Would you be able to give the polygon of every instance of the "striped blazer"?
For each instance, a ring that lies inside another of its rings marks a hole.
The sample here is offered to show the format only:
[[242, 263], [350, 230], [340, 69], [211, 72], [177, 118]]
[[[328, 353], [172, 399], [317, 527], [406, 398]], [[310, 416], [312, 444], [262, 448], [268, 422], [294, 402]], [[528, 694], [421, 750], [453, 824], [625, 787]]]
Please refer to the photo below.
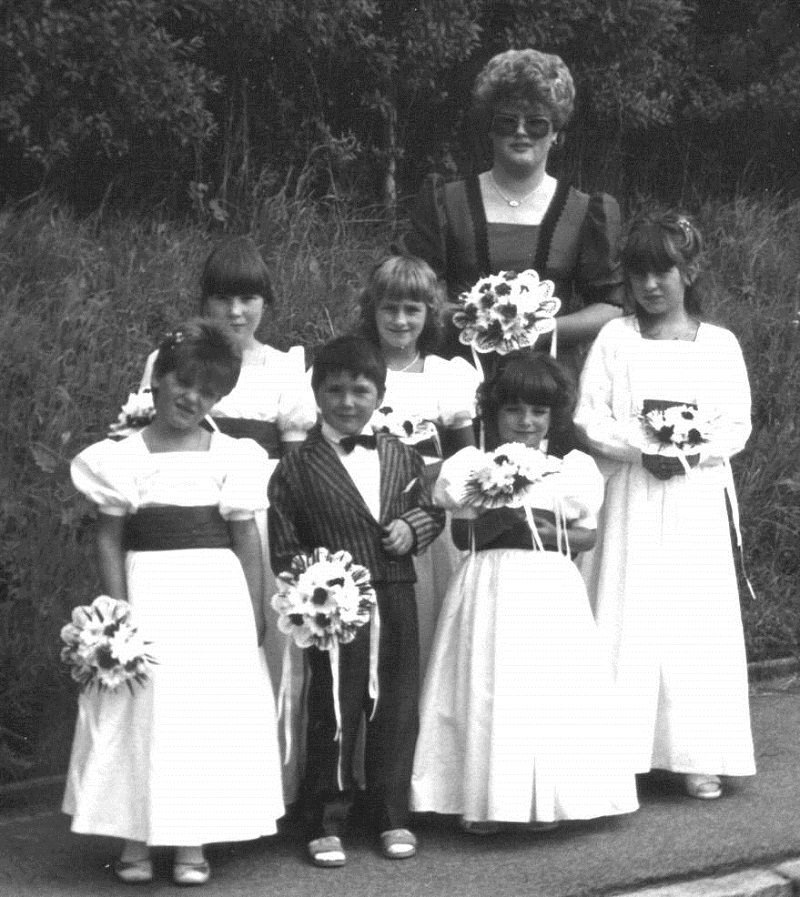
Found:
[[326, 546], [331, 551], [348, 550], [355, 562], [369, 568], [374, 582], [414, 582], [416, 578], [411, 556], [396, 557], [388, 554], [382, 548], [382, 527], [395, 518], [403, 519], [411, 528], [415, 536], [414, 553], [423, 550], [441, 531], [444, 525], [444, 511], [434, 506], [423, 475], [424, 463], [418, 453], [389, 434], [376, 434], [380, 468], [380, 521], [373, 517], [334, 448], [325, 440], [318, 424], [309, 433], [305, 441], [282, 458], [270, 480], [268, 520], [271, 563], [276, 574], [288, 569], [295, 554]]

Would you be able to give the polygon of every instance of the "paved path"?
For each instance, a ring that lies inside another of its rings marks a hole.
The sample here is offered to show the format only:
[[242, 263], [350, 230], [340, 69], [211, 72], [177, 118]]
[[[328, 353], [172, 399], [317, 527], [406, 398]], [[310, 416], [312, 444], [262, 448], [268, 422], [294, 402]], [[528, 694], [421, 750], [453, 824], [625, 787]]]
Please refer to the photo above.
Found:
[[[500, 897], [528, 894], [538, 897], [562, 897], [656, 888], [693, 879], [692, 887], [674, 886], [658, 897], [701, 893], [710, 897], [791, 897], [790, 872], [800, 881], [800, 863], [782, 868], [784, 876], [752, 869], [774, 870], [782, 861], [800, 859], [800, 678], [786, 678], [755, 686], [752, 701], [753, 724], [756, 735], [758, 776], [750, 780], [730, 780], [723, 799], [711, 803], [691, 800], [669, 779], [653, 775], [640, 778], [641, 811], [630, 816], [587, 823], [572, 823], [547, 834], [516, 832], [480, 839], [459, 833], [451, 819], [431, 816], [418, 818], [421, 851], [413, 861], [389, 862], [379, 856], [366, 836], [356, 834], [349, 844], [348, 865], [340, 870], [318, 870], [307, 864], [301, 843], [291, 833], [258, 842], [212, 847], [213, 880], [200, 892], [209, 897], [252, 897], [256, 895], [351, 897], [408, 897], [443, 894], [452, 897]], [[112, 879], [106, 865], [115, 857], [116, 846], [111, 840], [70, 835], [66, 818], [56, 812], [57, 789], [1, 794], [6, 807], [0, 807], [0, 893], [5, 897], [83, 897], [132, 891]], [[169, 852], [157, 852], [158, 880], [132, 892], [140, 895], [164, 895], [178, 891], [169, 881]], [[726, 876], [710, 883], [698, 877]]]

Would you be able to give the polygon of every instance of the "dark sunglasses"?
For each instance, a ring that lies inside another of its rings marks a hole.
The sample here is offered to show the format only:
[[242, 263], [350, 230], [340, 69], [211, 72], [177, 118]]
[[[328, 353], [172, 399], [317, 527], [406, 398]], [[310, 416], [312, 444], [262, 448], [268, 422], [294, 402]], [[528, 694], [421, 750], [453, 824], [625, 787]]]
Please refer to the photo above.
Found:
[[514, 136], [517, 132], [521, 121], [525, 131], [530, 138], [541, 139], [549, 134], [552, 126], [549, 119], [538, 116], [503, 114], [494, 114], [489, 131], [498, 137], [507, 137]]

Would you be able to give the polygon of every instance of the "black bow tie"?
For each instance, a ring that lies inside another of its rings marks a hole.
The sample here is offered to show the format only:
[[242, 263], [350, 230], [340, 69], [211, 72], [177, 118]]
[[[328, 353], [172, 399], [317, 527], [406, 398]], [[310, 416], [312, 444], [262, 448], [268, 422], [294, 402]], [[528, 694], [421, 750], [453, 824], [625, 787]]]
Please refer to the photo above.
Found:
[[360, 434], [362, 435], [346, 436], [340, 440], [339, 445], [344, 452], [349, 455], [357, 444], [368, 449], [375, 449], [377, 445], [377, 440], [375, 435]]

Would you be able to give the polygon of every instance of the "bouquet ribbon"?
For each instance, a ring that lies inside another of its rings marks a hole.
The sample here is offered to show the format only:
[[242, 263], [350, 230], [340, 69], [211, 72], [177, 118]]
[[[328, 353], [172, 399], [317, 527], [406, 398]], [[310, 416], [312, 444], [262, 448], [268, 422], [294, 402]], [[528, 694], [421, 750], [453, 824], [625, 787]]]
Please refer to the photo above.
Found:
[[[291, 686], [292, 678], [292, 638], [286, 636], [282, 664], [281, 681], [278, 694], [278, 712], [283, 721], [284, 743], [284, 765], [289, 765], [292, 753], [292, 734], [293, 698]], [[379, 694], [378, 662], [379, 658], [380, 616], [376, 602], [370, 613], [370, 634], [368, 694], [373, 703], [369, 719], [373, 720], [377, 709]], [[343, 789], [341, 762], [342, 722], [339, 696], [340, 680], [339, 655], [339, 642], [334, 640], [328, 650], [332, 680], [332, 699], [336, 725], [334, 739], [340, 747], [337, 762], [337, 784], [340, 790]]]
[[736, 540], [736, 544], [740, 559], [742, 574], [752, 600], [756, 600], [756, 595], [753, 588], [746, 570], [745, 563], [740, 523], [738, 499], [736, 493], [732, 470], [731, 466], [727, 458], [724, 460], [725, 476], [726, 480], [724, 486], [725, 491], [730, 505], [732, 523]]

